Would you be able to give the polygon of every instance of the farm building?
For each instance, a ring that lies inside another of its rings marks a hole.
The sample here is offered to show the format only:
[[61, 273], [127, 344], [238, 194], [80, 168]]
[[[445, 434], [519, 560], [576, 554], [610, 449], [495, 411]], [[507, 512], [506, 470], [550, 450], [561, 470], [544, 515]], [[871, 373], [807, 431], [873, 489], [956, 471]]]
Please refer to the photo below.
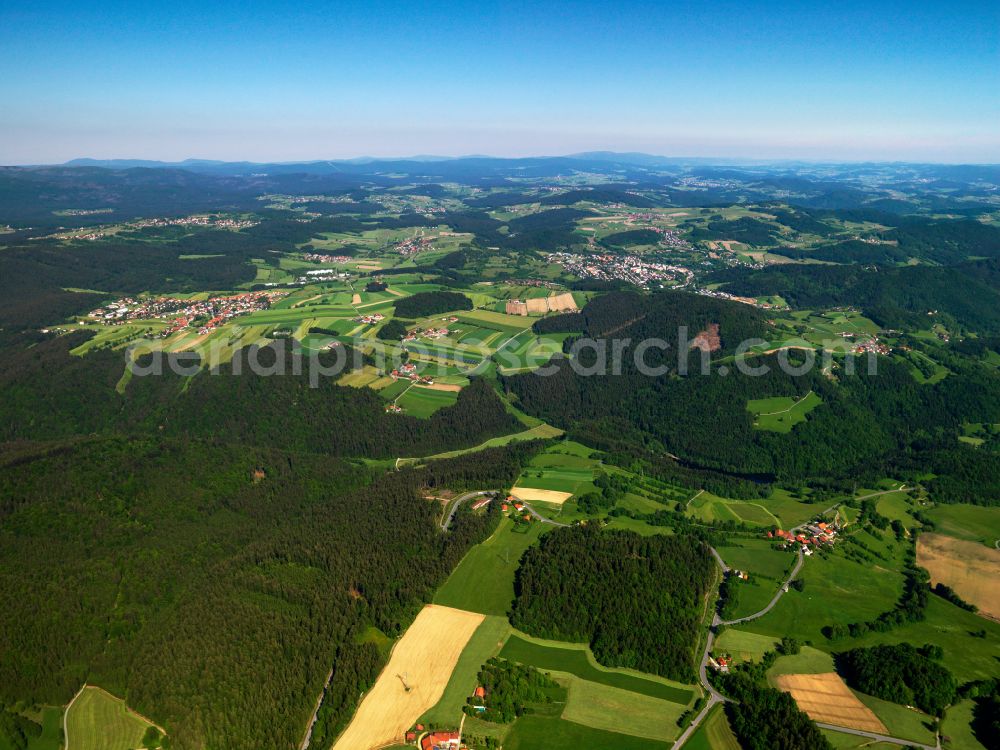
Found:
[[422, 750], [456, 750], [461, 746], [460, 734], [457, 732], [436, 732], [426, 735], [421, 741], [421, 746]]

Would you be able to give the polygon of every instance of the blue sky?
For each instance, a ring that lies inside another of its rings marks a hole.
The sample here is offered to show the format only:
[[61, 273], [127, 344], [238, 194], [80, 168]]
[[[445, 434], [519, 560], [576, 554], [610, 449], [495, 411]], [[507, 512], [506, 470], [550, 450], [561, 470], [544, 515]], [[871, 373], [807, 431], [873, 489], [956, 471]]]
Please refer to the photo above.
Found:
[[348, 157], [486, 153], [501, 156], [561, 154], [587, 150], [643, 151], [674, 156], [1000, 162], [1000, 3], [850, 2], [469, 2], [173, 2], [124, 4], [5, 0], [0, 9], [0, 163], [49, 163], [81, 156], [112, 158], [295, 160]]

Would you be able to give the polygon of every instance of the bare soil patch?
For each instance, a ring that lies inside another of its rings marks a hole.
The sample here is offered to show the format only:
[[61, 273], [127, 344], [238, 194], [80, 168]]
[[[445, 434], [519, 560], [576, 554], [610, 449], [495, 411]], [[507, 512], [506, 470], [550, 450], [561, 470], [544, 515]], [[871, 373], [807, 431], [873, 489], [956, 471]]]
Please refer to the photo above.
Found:
[[716, 323], [712, 323], [703, 330], [699, 332], [692, 342], [691, 348], [697, 348], [704, 352], [714, 352], [721, 349], [720, 326]]

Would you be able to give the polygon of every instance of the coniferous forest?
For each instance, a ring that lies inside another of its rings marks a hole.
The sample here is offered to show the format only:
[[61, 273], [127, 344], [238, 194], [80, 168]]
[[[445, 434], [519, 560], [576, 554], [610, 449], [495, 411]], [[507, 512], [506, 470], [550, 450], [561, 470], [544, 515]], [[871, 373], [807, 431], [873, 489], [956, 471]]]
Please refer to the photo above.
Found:
[[517, 571], [511, 623], [529, 634], [549, 639], [589, 643], [597, 660], [607, 666], [626, 667], [689, 682], [694, 679], [694, 649], [699, 621], [704, 612], [705, 594], [714, 577], [714, 564], [705, 545], [687, 536], [640, 536], [632, 532], [602, 531], [596, 523], [553, 531], [526, 552]]

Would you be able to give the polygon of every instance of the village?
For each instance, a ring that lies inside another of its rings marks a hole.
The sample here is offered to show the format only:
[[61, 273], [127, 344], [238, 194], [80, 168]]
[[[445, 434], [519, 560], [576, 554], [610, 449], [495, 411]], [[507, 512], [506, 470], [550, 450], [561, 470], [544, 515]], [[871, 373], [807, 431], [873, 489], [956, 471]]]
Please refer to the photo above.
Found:
[[647, 261], [637, 256], [609, 254], [581, 255], [567, 252], [554, 252], [546, 255], [547, 262], [559, 265], [568, 272], [585, 279], [618, 280], [645, 287], [655, 286], [663, 287], [667, 281], [676, 288], [684, 288], [694, 281], [694, 273], [689, 269], [679, 266]]
[[257, 225], [259, 222], [255, 220], [241, 219], [215, 215], [199, 215], [179, 218], [163, 218], [141, 219], [123, 224], [82, 233], [73, 232], [53, 235], [60, 239], [76, 239], [93, 241], [113, 236], [123, 230], [129, 231], [152, 227], [184, 226], [209, 227], [232, 230], [239, 230]]
[[273, 300], [285, 296], [285, 292], [249, 292], [240, 294], [222, 296], [196, 301], [165, 297], [160, 297], [149, 299], [126, 297], [91, 311], [86, 317], [107, 325], [123, 325], [129, 321], [173, 318], [171, 325], [157, 334], [164, 338], [199, 321], [199, 334], [208, 333], [235, 317], [270, 308]]

